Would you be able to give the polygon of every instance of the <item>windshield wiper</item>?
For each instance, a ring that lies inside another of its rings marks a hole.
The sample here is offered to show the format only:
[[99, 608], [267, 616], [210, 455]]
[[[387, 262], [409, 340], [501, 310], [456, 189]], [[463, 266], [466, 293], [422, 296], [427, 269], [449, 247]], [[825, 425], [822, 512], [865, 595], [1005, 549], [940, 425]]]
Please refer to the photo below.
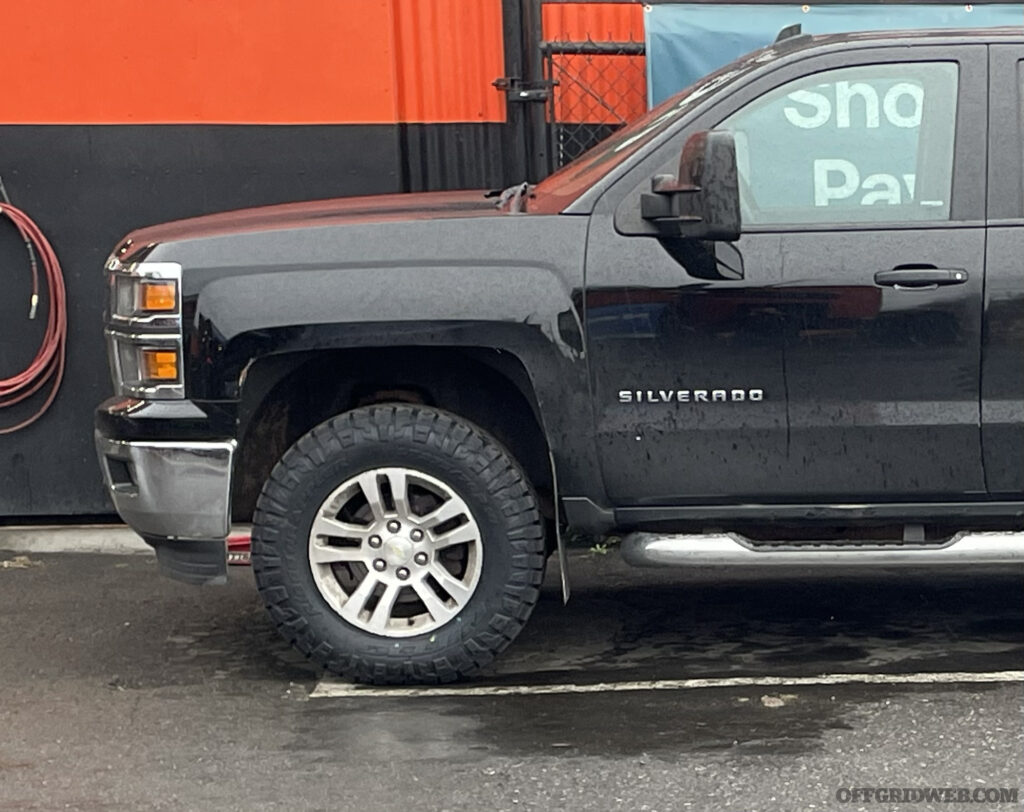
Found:
[[525, 181], [502, 190], [493, 190], [486, 193], [485, 197], [491, 198], [496, 197], [495, 207], [501, 209], [507, 206], [509, 213], [520, 213], [526, 211], [526, 198], [534, 186]]

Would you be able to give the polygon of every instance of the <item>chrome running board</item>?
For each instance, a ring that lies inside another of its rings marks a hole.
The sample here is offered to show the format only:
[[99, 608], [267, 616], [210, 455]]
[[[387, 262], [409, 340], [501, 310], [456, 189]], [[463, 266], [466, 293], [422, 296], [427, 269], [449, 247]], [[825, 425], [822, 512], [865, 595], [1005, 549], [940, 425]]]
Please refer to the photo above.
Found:
[[622, 556], [627, 563], [639, 567], [689, 566], [862, 566], [1012, 564], [1024, 564], [1024, 532], [977, 532], [960, 534], [944, 542], [928, 543], [920, 542], [886, 543], [857, 541], [781, 543], [752, 542], [738, 535], [726, 534], [702, 535], [672, 535], [649, 533], [633, 533], [624, 537], [621, 544]]

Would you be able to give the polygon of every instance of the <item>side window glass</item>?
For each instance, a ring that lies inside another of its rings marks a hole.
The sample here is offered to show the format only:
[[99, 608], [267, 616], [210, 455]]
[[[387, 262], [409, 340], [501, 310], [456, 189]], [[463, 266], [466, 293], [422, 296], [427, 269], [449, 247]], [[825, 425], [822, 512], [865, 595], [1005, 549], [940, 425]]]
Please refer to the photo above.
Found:
[[949, 220], [958, 76], [956, 62], [874, 64], [833, 70], [792, 81], [757, 98], [717, 126], [735, 132], [744, 223], [754, 225], [870, 223]]

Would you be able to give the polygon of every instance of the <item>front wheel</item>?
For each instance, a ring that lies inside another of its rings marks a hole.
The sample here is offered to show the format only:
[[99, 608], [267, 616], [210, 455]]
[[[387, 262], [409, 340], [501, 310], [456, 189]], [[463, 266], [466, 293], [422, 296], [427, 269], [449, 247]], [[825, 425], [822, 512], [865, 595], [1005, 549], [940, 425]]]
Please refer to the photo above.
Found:
[[464, 677], [486, 665], [516, 637], [536, 605], [545, 561], [544, 529], [536, 498], [522, 470], [500, 443], [480, 428], [443, 411], [420, 406], [383, 405], [353, 410], [319, 425], [296, 442], [275, 467], [259, 498], [253, 526], [252, 562], [257, 585], [272, 618], [286, 638], [317, 663], [338, 674], [377, 684], [448, 682]]

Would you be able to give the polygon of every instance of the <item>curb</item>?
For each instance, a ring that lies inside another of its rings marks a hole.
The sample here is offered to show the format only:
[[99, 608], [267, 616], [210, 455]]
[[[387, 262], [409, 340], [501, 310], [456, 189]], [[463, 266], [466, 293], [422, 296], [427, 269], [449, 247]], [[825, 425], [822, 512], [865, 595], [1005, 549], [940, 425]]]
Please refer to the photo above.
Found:
[[124, 525], [64, 525], [60, 526], [28, 526], [0, 527], [0, 551], [5, 551], [25, 554], [42, 553], [89, 553], [122, 554], [152, 553], [152, 549], [136, 534]]
[[[126, 525], [120, 524], [104, 525], [45, 525], [0, 527], [0, 551], [27, 554], [40, 553], [137, 554], [152, 554], [154, 550]], [[247, 564], [249, 560], [249, 537], [251, 533], [251, 524], [232, 525], [228, 541], [229, 564]]]

